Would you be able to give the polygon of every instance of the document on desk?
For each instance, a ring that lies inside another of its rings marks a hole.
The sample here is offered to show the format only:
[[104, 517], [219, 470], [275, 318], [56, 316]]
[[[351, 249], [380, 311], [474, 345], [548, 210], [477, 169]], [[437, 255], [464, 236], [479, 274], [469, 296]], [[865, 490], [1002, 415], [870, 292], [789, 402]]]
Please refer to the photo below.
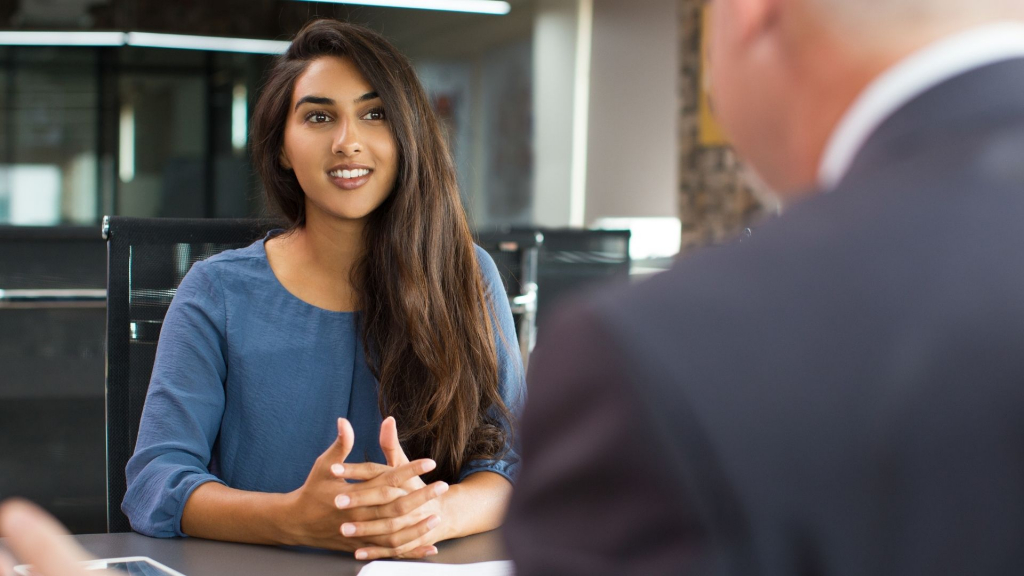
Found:
[[449, 564], [414, 562], [388, 561], [372, 561], [361, 569], [358, 576], [514, 576], [514, 566], [512, 561], [495, 561], [467, 564]]

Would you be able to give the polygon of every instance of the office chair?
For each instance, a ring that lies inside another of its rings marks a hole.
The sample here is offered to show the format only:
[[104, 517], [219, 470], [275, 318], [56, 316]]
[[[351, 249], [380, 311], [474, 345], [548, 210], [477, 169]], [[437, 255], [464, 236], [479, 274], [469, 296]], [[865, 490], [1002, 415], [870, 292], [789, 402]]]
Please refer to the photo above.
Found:
[[126, 491], [125, 467], [134, 450], [143, 407], [152, 371], [162, 321], [180, 282], [194, 263], [228, 249], [244, 247], [265, 236], [271, 229], [283, 227], [281, 223], [268, 220], [222, 219], [167, 219], [106, 216], [103, 221], [103, 237], [107, 243], [106, 416], [107, 446], [107, 532], [126, 532], [131, 530], [127, 517], [119, 510]]
[[540, 251], [537, 275], [538, 295], [537, 321], [542, 329], [545, 322], [566, 298], [604, 283], [628, 280], [631, 266], [629, 251], [631, 234], [629, 230], [602, 230], [559, 228], [539, 228], [545, 239]]
[[79, 534], [101, 532], [106, 528], [106, 473], [104, 459], [104, 399], [103, 395], [105, 300], [105, 247], [97, 226], [0, 226], [0, 365], [0, 471], [0, 497], [17, 494], [43, 506], [73, 532]]
[[539, 259], [545, 236], [535, 230], [522, 230], [520, 231], [492, 231], [480, 232], [475, 235], [477, 243], [488, 252], [496, 264], [506, 289], [513, 315], [516, 320], [517, 339], [525, 370], [536, 340], [536, 318], [538, 303], [538, 286], [537, 275]]

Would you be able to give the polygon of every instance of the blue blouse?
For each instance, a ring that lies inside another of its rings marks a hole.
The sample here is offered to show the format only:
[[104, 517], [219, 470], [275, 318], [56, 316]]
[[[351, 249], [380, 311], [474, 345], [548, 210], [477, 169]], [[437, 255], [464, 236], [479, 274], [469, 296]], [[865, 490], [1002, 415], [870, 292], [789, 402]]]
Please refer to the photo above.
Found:
[[[386, 462], [378, 442], [382, 418], [378, 406], [377, 383], [365, 361], [358, 312], [334, 312], [315, 307], [293, 296], [280, 283], [269, 266], [263, 240], [245, 248], [227, 251], [194, 264], [181, 283], [165, 317], [135, 449], [126, 469], [128, 489], [121, 507], [136, 531], [154, 537], [182, 536], [181, 518], [186, 500], [199, 485], [212, 481], [246, 491], [285, 493], [302, 486], [316, 459], [337, 437], [336, 418], [347, 417], [353, 426], [356, 440], [348, 462]], [[512, 316], [497, 268], [487, 253], [477, 246], [476, 255], [495, 311], [494, 326], [502, 397], [513, 414], [517, 414], [525, 398], [525, 385]], [[493, 471], [513, 481], [518, 469], [519, 455], [511, 448], [502, 461], [471, 461], [461, 470], [460, 479], [479, 471]]]

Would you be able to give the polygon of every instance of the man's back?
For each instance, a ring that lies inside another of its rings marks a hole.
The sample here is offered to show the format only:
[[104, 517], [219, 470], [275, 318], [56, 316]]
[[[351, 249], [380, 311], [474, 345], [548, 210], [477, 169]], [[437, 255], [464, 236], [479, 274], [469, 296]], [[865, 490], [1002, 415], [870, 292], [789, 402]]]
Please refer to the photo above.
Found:
[[[637, 288], [606, 293], [574, 312], [545, 338], [572, 342], [566, 350], [540, 350], [534, 363], [530, 411], [524, 423], [524, 472], [514, 504], [508, 539], [524, 574], [575, 571], [558, 548], [578, 548], [577, 557], [597, 556], [596, 573], [676, 573], [688, 566], [745, 574], [858, 574], [1024, 573], [1024, 485], [1024, 244], [1019, 233], [1024, 206], [1024, 59], [978, 69], [932, 90], [896, 114], [872, 138], [839, 188], [797, 205], [742, 244], [701, 254]], [[580, 422], [568, 436], [561, 422], [557, 434], [574, 442], [548, 444], [554, 411], [572, 406], [572, 397], [608, 405], [581, 409], [604, 417]], [[659, 537], [639, 539], [624, 551], [601, 535], [611, 524], [642, 525], [649, 520], [664, 527]], [[608, 436], [607, 472], [586, 458], [589, 438]], [[578, 514], [588, 514], [593, 537], [561, 536], [579, 528]], [[616, 453], [636, 447], [627, 466], [620, 468]], [[614, 498], [605, 518], [593, 510]], [[595, 474], [607, 475], [598, 486], [584, 483]], [[587, 376], [571, 381], [575, 365]], [[568, 497], [569, 478], [580, 487]]]

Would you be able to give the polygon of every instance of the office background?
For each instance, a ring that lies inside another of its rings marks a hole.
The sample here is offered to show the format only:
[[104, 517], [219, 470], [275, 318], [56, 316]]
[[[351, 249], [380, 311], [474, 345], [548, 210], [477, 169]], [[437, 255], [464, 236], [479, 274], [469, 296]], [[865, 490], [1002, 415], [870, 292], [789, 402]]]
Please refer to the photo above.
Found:
[[[384, 33], [411, 59], [447, 129], [471, 226], [480, 231], [512, 226], [632, 228], [634, 267], [646, 270], [663, 266], [677, 251], [732, 238], [765, 211], [741, 177], [734, 155], [726, 146], [703, 146], [698, 139], [698, 98], [701, 87], [701, 0], [511, 0], [508, 15], [490, 15], [279, 0], [223, 0], [164, 2], [153, 0], [17, 0], [0, 4], [0, 32], [137, 32], [285, 41], [311, 17], [326, 16], [364, 24]], [[103, 214], [149, 217], [247, 217], [265, 214], [260, 188], [248, 158], [247, 124], [270, 54], [132, 46], [17, 45], [0, 40], [0, 290], [36, 288], [105, 289], [106, 251], [97, 231]], [[101, 303], [83, 307], [0, 307], [0, 497], [19, 494], [41, 502], [77, 533], [105, 530], [103, 446], [104, 309]]]

